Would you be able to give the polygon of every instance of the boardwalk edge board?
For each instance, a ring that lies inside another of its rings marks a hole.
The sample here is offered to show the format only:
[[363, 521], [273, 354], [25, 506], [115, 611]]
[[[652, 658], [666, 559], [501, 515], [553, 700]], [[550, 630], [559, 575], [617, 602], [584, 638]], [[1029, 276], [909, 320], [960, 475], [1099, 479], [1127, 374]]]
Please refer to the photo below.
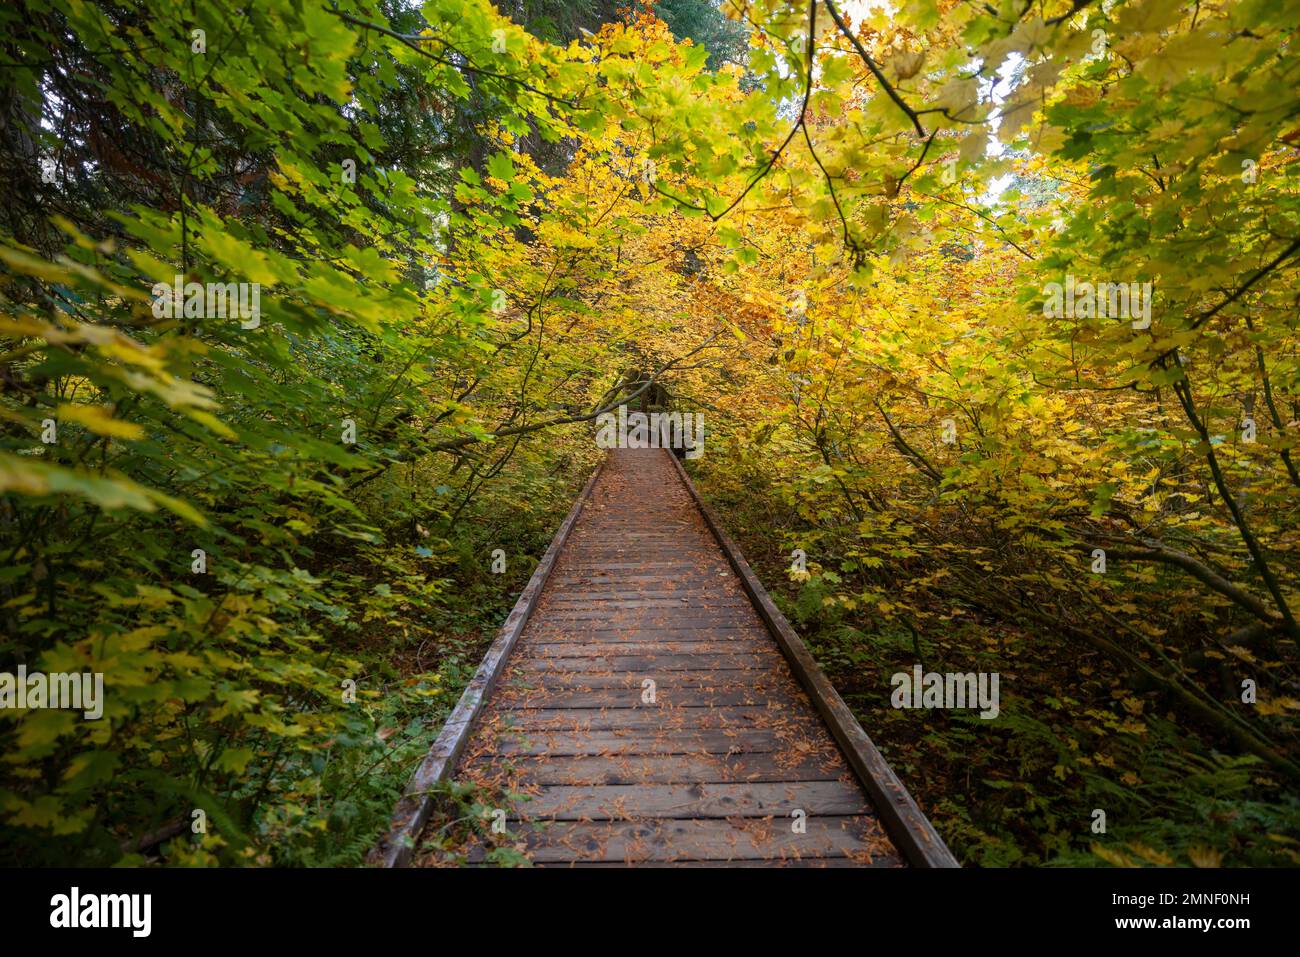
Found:
[[395, 809], [389, 833], [370, 853], [368, 862], [374, 866], [389, 868], [405, 867], [412, 858], [417, 840], [432, 810], [433, 802], [432, 789], [449, 775], [465, 746], [474, 722], [498, 681], [508, 658], [524, 629], [550, 576], [552, 570], [605, 465], [607, 457], [594, 471], [564, 520], [474, 675], [414, 775]]
[[876, 805], [879, 818], [896, 846], [913, 867], [956, 868], [960, 865], [933, 826], [827, 678], [783, 614], [778, 609], [740, 551], [702, 497], [677, 457], [669, 456], [679, 476], [759, 614], [787, 658], [788, 663], [842, 749], [851, 767]]

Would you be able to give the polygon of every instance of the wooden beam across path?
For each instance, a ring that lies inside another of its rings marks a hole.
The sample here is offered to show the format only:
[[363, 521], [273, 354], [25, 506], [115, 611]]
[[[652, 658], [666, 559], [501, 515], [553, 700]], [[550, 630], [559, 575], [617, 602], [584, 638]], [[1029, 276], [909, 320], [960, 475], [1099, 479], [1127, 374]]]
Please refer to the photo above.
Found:
[[[391, 833], [372, 854], [372, 862], [387, 866], [442, 863], [418, 846], [437, 784], [450, 778], [477, 786], [476, 799], [495, 809], [500, 843], [518, 849], [538, 866], [957, 866], [954, 858], [824, 675], [669, 451], [613, 449], [579, 498], [396, 810]], [[470, 863], [484, 862], [491, 847], [486, 838], [469, 848]]]

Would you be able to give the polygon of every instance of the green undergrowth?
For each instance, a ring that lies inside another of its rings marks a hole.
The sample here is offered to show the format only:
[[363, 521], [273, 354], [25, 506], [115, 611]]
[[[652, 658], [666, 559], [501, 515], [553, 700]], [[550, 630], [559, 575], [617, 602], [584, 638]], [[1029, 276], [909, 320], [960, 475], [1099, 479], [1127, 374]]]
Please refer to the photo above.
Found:
[[[807, 576], [790, 572], [792, 543], [811, 538], [781, 505], [750, 484], [741, 492], [724, 482], [711, 482], [712, 470], [700, 484], [763, 582], [855, 714], [964, 866], [1294, 866], [1300, 862], [1300, 802], [1287, 782], [1260, 761], [1198, 725], [1158, 691], [1127, 675], [1098, 653], [1047, 630], [1033, 632], [974, 610], [917, 629], [906, 609], [892, 615], [841, 599], [850, 588], [852, 563], [834, 550], [852, 539], [822, 530]], [[1002, 710], [995, 720], [981, 720], [976, 710], [898, 709], [891, 706], [891, 676], [919, 664], [928, 672], [998, 672]], [[1094, 832], [1097, 810], [1105, 813], [1105, 833]]]
[[[113, 683], [116, 707], [75, 742], [43, 742], [25, 725], [21, 739], [4, 729], [8, 762], [0, 797], [6, 816], [3, 862], [11, 864], [315, 866], [357, 866], [388, 826], [394, 803], [446, 718], [589, 473], [590, 462], [559, 441], [544, 449], [522, 451], [462, 509], [464, 479], [422, 463], [393, 470], [357, 493], [352, 536], [310, 536], [308, 524], [299, 530], [309, 547], [295, 548], [285, 539], [245, 537], [238, 547], [209, 549], [210, 575], [188, 576], [150, 558], [155, 553], [188, 554], [189, 544], [142, 520], [117, 522], [101, 548], [136, 558], [131, 567], [99, 568], [89, 591], [60, 590], [60, 616], [95, 606], [99, 645], [72, 645], [36, 659], [52, 671], [60, 653], [96, 656]], [[51, 627], [43, 610], [30, 600], [17, 609], [18, 630], [4, 641], [4, 653], [23, 660], [23, 648]], [[44, 770], [67, 765], [67, 747], [93, 748], [61, 777]], [[134, 671], [119, 665], [125, 650], [136, 651]], [[495, 549], [503, 552], [505, 572], [492, 572]], [[231, 521], [229, 535], [248, 530]], [[68, 712], [47, 711], [57, 722]]]
[[472, 781], [445, 781], [434, 790], [435, 804], [431, 819], [419, 839], [415, 861], [420, 866], [454, 867], [470, 863], [494, 867], [532, 867], [525, 851], [526, 846], [519, 831], [521, 824], [504, 819], [504, 808], [526, 804], [528, 795], [490, 788]]

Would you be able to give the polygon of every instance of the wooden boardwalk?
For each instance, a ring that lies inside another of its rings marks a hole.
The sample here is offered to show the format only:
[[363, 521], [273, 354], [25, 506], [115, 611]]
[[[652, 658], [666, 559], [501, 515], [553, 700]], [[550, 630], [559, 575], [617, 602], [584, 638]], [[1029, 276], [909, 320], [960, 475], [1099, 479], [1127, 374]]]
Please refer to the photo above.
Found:
[[[547, 555], [507, 626], [412, 787], [406, 814], [435, 777], [474, 782], [500, 801], [510, 838], [537, 865], [631, 865], [951, 866], [952, 858], [859, 727], [842, 728], [847, 712], [809, 657], [767, 597], [732, 544], [714, 531], [684, 473], [666, 450], [613, 450]], [[387, 863], [403, 863], [412, 852], [394, 852], [401, 839], [389, 838]], [[399, 806], [395, 832], [419, 833]]]

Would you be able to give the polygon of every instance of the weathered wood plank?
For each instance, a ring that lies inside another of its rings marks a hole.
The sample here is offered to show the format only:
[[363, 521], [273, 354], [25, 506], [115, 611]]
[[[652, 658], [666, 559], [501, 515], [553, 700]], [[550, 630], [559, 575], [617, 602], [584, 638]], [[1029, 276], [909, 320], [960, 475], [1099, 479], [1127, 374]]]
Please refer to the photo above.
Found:
[[[665, 694], [696, 690], [729, 691], [754, 691], [778, 698], [784, 693], [790, 701], [797, 701], [801, 693], [788, 676], [755, 669], [716, 669], [712, 671], [526, 672], [512, 669], [501, 681], [502, 700], [531, 697], [540, 702], [552, 696], [577, 692], [604, 692], [624, 696], [633, 694], [639, 699], [646, 693], [646, 704], [668, 704]], [[654, 702], [649, 701], [647, 681], [653, 681]]]
[[485, 727], [524, 731], [535, 730], [570, 730], [671, 729], [694, 728], [704, 730], [734, 728], [787, 728], [792, 733], [819, 734], [825, 729], [818, 718], [799, 709], [777, 706], [740, 706], [736, 707], [677, 707], [659, 710], [623, 708], [597, 709], [538, 709], [498, 712], [491, 723], [485, 723]]
[[545, 603], [568, 604], [576, 602], [594, 602], [632, 600], [663, 600], [678, 601], [682, 598], [713, 598], [730, 601], [736, 598], [734, 583], [696, 584], [673, 581], [654, 582], [644, 587], [639, 587], [620, 581], [617, 587], [584, 583], [571, 585], [566, 580], [563, 588], [555, 588], [547, 592]]
[[643, 755], [758, 753], [779, 751], [788, 743], [775, 731], [757, 731], [750, 729], [716, 730], [685, 729], [654, 732], [648, 729], [622, 729], [610, 731], [526, 731], [500, 734], [494, 741], [494, 753], [501, 755]]
[[544, 606], [548, 612], [562, 613], [566, 617], [582, 612], [621, 616], [624, 611], [634, 611], [638, 616], [652, 617], [656, 614], [678, 615], [684, 611], [699, 613], [733, 615], [739, 612], [753, 610], [750, 606], [735, 600], [734, 596], [720, 596], [715, 593], [698, 593], [693, 595], [684, 592], [671, 596], [639, 595], [633, 594], [619, 598], [567, 599], [551, 600]]
[[629, 708], [647, 710], [680, 707], [722, 707], [742, 705], [765, 705], [776, 702], [793, 706], [797, 701], [784, 691], [743, 688], [720, 690], [708, 688], [674, 687], [657, 689], [655, 704], [642, 703], [640, 688], [621, 691], [610, 689], [600, 689], [589, 691], [562, 691], [538, 695], [501, 695], [497, 706], [503, 710], [527, 710], [545, 707], [571, 709]]
[[720, 670], [770, 670], [779, 659], [779, 655], [773, 650], [767, 653], [756, 651], [732, 654], [702, 653], [686, 655], [668, 653], [616, 654], [595, 655], [585, 658], [552, 656], [517, 658], [512, 661], [511, 667], [527, 673], [567, 673], [623, 671], [630, 672], [671, 671], [691, 672]]
[[637, 656], [744, 654], [774, 655], [780, 661], [780, 654], [770, 641], [746, 635], [721, 641], [717, 640], [696, 641], [678, 640], [649, 641], [633, 640], [614, 642], [574, 642], [531, 641], [524, 647], [518, 647], [513, 660], [539, 661], [556, 658], [572, 661], [582, 660], [586, 657]]
[[[630, 866], [641, 868], [791, 868], [810, 869], [833, 868], [860, 868], [866, 865], [856, 858], [839, 857], [835, 858], [793, 858], [779, 859], [763, 858], [748, 860], [725, 860], [643, 861], [630, 865], [624, 861], [607, 862], [579, 861], [539, 864], [538, 868], [562, 868], [585, 869], [613, 868], [626, 870]], [[887, 863], [883, 861], [877, 866], [901, 866], [895, 863]], [[476, 863], [468, 866], [481, 867], [486, 865]]]
[[528, 820], [634, 820], [646, 818], [771, 817], [789, 818], [797, 808], [810, 816], [839, 815], [871, 815], [872, 808], [859, 787], [847, 781], [819, 781], [740, 783], [704, 783], [684, 785], [545, 786], [516, 807], [519, 815]]
[[486, 781], [510, 781], [514, 788], [549, 785], [686, 784], [717, 782], [779, 782], [840, 779], [851, 772], [839, 754], [811, 758], [761, 753], [730, 755], [637, 755], [511, 756], [508, 761], [489, 749], [474, 757], [491, 759], [491, 770], [483, 776]]
[[618, 862], [783, 859], [842, 857], [855, 859], [861, 866], [897, 866], [899, 862], [893, 847], [875, 819], [866, 815], [837, 817], [807, 818], [804, 833], [793, 833], [789, 820], [733, 819], [654, 820], [629, 823], [560, 822], [541, 826], [519, 825], [515, 835], [526, 844], [529, 858], [538, 863], [578, 861]]
[[[642, 627], [655, 625], [681, 627], [694, 623], [707, 628], [728, 624], [748, 625], [759, 621], [752, 608], [738, 604], [714, 607], [694, 606], [681, 602], [638, 608], [619, 623], [626, 625], [638, 625]], [[572, 622], [609, 622], [611, 612], [588, 606], [580, 606], [573, 608], [548, 607], [547, 614], [549, 624], [562, 625]]]
[[751, 623], [741, 623], [714, 625], [706, 623], [679, 624], [670, 626], [626, 624], [618, 626], [603, 624], [598, 627], [575, 627], [571, 625], [563, 627], [547, 622], [532, 631], [531, 635], [540, 642], [575, 641], [583, 642], [665, 640], [726, 640], [734, 638], [754, 640], [759, 634]]

